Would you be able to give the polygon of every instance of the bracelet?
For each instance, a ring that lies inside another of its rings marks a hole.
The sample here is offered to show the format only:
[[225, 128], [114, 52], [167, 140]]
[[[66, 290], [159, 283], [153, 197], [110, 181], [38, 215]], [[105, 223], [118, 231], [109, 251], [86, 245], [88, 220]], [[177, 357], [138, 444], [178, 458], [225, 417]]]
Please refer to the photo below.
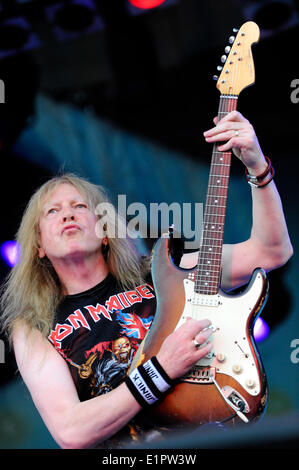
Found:
[[[270, 183], [274, 176], [274, 169], [272, 166], [271, 161], [268, 157], [264, 156], [267, 162], [267, 166], [264, 172], [258, 176], [254, 176], [249, 174], [247, 168], [245, 168], [245, 173], [247, 181], [251, 186], [259, 188], [263, 187]], [[269, 174], [270, 176], [266, 181], [262, 182]]]
[[125, 382], [130, 391], [139, 404], [143, 407], [146, 407], [154, 404], [162, 399], [165, 394], [173, 385], [175, 381], [169, 378], [165, 371], [160, 364], [155, 356], [154, 356], [144, 364], [139, 366], [131, 372], [131, 374], [126, 378]]

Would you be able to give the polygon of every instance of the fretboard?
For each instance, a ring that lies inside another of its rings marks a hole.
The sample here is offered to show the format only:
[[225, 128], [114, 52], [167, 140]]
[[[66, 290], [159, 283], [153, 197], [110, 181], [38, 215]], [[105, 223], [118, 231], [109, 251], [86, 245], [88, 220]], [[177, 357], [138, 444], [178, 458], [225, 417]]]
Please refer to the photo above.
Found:
[[[224, 141], [214, 144], [213, 149], [206, 200], [203, 222], [201, 245], [199, 250], [198, 267], [195, 282], [195, 291], [198, 293], [212, 295], [217, 294], [220, 282], [222, 250], [227, 198], [230, 172], [231, 158], [231, 151], [222, 152], [218, 150], [218, 146], [225, 143]], [[237, 96], [221, 95], [218, 112], [218, 121], [231, 111], [235, 110], [237, 106]]]

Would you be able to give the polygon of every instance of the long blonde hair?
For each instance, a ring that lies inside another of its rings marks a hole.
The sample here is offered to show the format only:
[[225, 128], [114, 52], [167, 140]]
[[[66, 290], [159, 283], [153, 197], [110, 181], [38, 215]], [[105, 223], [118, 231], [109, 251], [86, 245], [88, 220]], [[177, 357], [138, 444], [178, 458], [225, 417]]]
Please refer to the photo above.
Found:
[[90, 208], [94, 211], [99, 203], [108, 203], [109, 210], [105, 216], [106, 226], [106, 234], [109, 241], [109, 249], [106, 260], [109, 270], [119, 282], [124, 289], [133, 289], [139, 284], [144, 282], [144, 277], [149, 268], [148, 262], [143, 260], [136, 249], [132, 239], [128, 236], [123, 238], [108, 236], [117, 233], [119, 223], [127, 223], [120, 216], [110, 201], [106, 190], [101, 186], [96, 185], [78, 176], [68, 173], [51, 179], [41, 186], [32, 196], [24, 212], [23, 217], [16, 236], [16, 241], [20, 248], [20, 258], [18, 262], [11, 270], [2, 288], [1, 306], [2, 314], [2, 328], [7, 334], [10, 344], [13, 325], [19, 320], [23, 320], [29, 331], [36, 327], [45, 337], [50, 333], [57, 307], [63, 298], [60, 282], [52, 265], [48, 258], [42, 258], [38, 257], [39, 239], [39, 221], [43, 200], [60, 184], [69, 184], [74, 186], [84, 197]]

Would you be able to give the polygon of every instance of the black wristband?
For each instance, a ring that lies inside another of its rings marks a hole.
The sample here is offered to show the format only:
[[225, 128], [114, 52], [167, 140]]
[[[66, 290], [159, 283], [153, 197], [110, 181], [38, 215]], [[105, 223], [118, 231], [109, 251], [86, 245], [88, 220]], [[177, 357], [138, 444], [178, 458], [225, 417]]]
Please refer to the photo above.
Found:
[[126, 379], [125, 382], [128, 388], [134, 397], [141, 406], [144, 407], [152, 405], [158, 401], [158, 397], [156, 397], [148, 386], [144, 381], [140, 373], [136, 367]]
[[[174, 385], [175, 381], [176, 380], [171, 379], [167, 374], [158, 361], [155, 355], [151, 358], [151, 360], [147, 361], [148, 362], [143, 365], [145, 366], [148, 364], [152, 363], [152, 364], [158, 373], [162, 378], [168, 385], [169, 386], [168, 388]], [[160, 388], [158, 389], [162, 391]]]
[[166, 373], [155, 357], [153, 357], [144, 364], [139, 366], [131, 372], [131, 374], [126, 378], [125, 382], [131, 392], [139, 404], [143, 407], [150, 406], [161, 400], [167, 391], [174, 383], [174, 382]]

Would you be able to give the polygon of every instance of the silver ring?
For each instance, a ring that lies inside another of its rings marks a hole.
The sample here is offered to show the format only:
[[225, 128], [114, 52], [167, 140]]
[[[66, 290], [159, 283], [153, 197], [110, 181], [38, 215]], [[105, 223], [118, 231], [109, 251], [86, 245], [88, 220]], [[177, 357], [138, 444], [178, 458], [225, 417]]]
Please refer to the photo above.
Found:
[[234, 131], [235, 133], [236, 138], [238, 135], [239, 137], [239, 131], [237, 130]]
[[196, 347], [199, 347], [201, 344], [195, 339], [193, 339], [193, 342]]

